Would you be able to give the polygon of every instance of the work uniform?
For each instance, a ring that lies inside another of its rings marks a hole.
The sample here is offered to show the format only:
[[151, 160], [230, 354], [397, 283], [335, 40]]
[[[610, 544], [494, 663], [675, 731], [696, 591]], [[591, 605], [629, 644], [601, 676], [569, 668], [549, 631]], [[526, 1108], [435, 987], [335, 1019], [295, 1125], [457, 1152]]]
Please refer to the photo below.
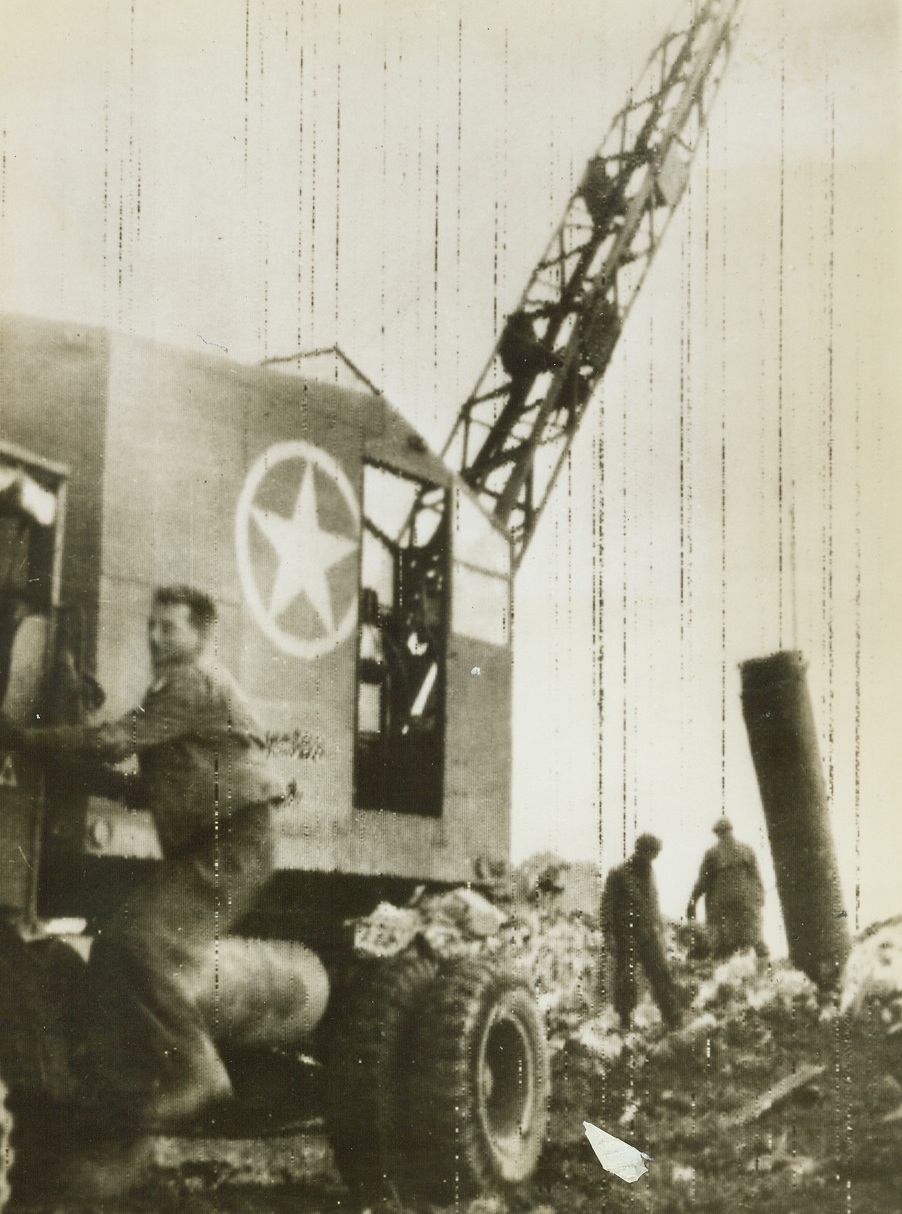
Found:
[[602, 931], [612, 960], [613, 976], [612, 1002], [624, 1028], [628, 1028], [638, 1000], [636, 968], [640, 963], [646, 974], [652, 994], [667, 1025], [676, 1026], [681, 1018], [679, 993], [670, 973], [661, 940], [662, 926], [655, 880], [651, 863], [635, 856], [611, 870], [604, 885], [601, 908]]
[[213, 1024], [207, 1023], [200, 1006], [215, 1007], [215, 943], [249, 912], [273, 871], [269, 810], [282, 788], [272, 779], [260, 729], [241, 691], [229, 676], [194, 660], [167, 664], [138, 707], [116, 721], [92, 727], [68, 726], [26, 730], [26, 748], [37, 753], [70, 753], [114, 764], [134, 754], [138, 759], [137, 803], [147, 805], [155, 821], [164, 860], [97, 931], [87, 968], [86, 1017], [86, 1062], [90, 1081], [102, 1097], [145, 1109], [168, 1108], [167, 1095], [185, 1092], [192, 1107], [226, 1086], [225, 1072], [212, 1043]]
[[762, 939], [761, 911], [764, 898], [763, 887], [756, 858], [750, 846], [737, 841], [731, 834], [723, 833], [716, 845], [706, 852], [689, 901], [692, 908], [700, 897], [706, 898], [706, 920], [710, 935], [712, 957], [725, 958], [738, 951], [754, 948], [759, 955], [767, 956], [767, 948]]

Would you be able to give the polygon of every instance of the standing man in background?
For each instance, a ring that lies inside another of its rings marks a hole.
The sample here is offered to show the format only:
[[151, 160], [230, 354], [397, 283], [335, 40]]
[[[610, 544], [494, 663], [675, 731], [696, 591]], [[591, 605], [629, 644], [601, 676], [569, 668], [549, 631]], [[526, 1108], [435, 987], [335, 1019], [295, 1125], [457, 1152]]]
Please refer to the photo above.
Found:
[[718, 838], [717, 844], [706, 852], [687, 909], [687, 917], [694, 920], [697, 901], [704, 896], [706, 905], [706, 920], [711, 942], [711, 954], [716, 960], [753, 947], [759, 956], [766, 957], [769, 953], [762, 937], [761, 914], [764, 898], [764, 891], [756, 858], [750, 846], [735, 840], [731, 823], [724, 816], [712, 827]]
[[629, 1029], [638, 998], [636, 970], [641, 963], [665, 1024], [670, 1028], [677, 1028], [681, 1022], [680, 995], [669, 970], [662, 943], [662, 924], [652, 863], [661, 850], [661, 841], [653, 835], [643, 834], [637, 838], [632, 856], [609, 873], [604, 885], [601, 907], [601, 922], [605, 943], [613, 962], [613, 982], [612, 1001], [624, 1031]]

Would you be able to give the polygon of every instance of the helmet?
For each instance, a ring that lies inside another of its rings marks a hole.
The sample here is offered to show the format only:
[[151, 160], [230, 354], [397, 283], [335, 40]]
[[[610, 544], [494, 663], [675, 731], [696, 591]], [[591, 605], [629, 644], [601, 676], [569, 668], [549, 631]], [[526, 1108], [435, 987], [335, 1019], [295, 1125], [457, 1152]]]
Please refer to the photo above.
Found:
[[648, 833], [644, 833], [639, 835], [636, 840], [634, 850], [637, 855], [649, 856], [653, 858], [659, 854], [662, 848], [662, 841], [657, 837]]

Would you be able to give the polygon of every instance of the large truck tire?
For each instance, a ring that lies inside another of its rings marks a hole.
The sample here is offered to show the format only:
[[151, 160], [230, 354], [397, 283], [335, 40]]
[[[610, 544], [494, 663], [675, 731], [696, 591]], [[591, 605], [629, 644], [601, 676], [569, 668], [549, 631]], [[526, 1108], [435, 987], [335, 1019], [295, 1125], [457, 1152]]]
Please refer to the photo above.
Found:
[[8, 1092], [5, 1084], [0, 1078], [0, 1211], [5, 1210], [11, 1195], [10, 1176], [14, 1161], [14, 1152], [12, 1143], [13, 1125], [13, 1118], [7, 1103]]
[[351, 1189], [360, 1194], [379, 1193], [388, 1181], [401, 1189], [408, 1162], [405, 1087], [411, 1064], [412, 1031], [438, 967], [434, 961], [413, 951], [393, 958], [362, 960], [354, 964], [339, 982], [323, 1028], [324, 1095], [326, 1128], [338, 1170]]
[[412, 1178], [420, 1196], [448, 1206], [485, 1191], [511, 1194], [532, 1176], [544, 1143], [550, 1082], [550, 1066], [544, 1023], [533, 992], [519, 975], [503, 966], [472, 960], [450, 962], [431, 986], [417, 1021], [414, 1043], [415, 1060], [409, 1083]]

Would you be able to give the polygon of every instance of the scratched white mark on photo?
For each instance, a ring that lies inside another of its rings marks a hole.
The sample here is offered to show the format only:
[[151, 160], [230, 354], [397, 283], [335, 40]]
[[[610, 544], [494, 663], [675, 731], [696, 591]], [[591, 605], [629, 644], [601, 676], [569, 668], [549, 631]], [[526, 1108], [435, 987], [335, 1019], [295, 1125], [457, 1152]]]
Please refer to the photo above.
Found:
[[604, 1169], [632, 1184], [648, 1172], [644, 1161], [652, 1158], [634, 1147], [591, 1123], [583, 1121], [586, 1136]]

